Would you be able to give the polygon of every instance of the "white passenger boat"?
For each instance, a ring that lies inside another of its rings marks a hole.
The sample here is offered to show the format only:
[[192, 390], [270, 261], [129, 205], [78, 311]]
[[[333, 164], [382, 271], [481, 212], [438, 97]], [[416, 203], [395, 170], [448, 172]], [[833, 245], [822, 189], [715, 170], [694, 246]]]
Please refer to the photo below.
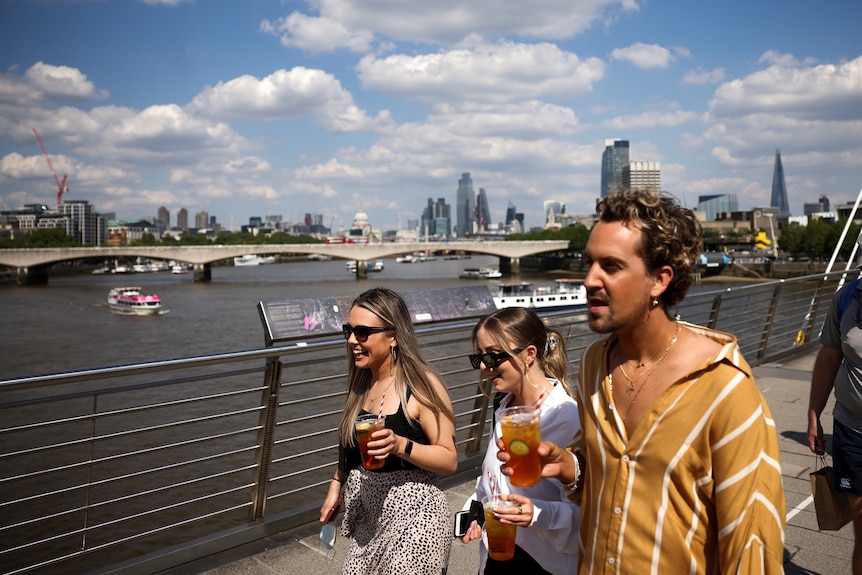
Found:
[[131, 315], [157, 315], [162, 313], [162, 303], [159, 295], [153, 294], [143, 294], [140, 287], [127, 286], [112, 288], [109, 293], [107, 303], [112, 310]]
[[233, 258], [234, 266], [254, 266], [272, 264], [276, 261], [274, 256], [265, 256], [263, 257], [252, 254], [247, 254], [242, 256]]
[[498, 268], [492, 267], [484, 267], [480, 268], [465, 268], [459, 275], [460, 278], [465, 279], [492, 279], [501, 278], [502, 274]]
[[498, 290], [493, 299], [498, 309], [506, 307], [526, 307], [536, 309], [575, 308], [587, 308], [587, 293], [582, 280], [569, 278], [562, 278], [555, 281], [555, 285], [535, 288], [531, 282], [502, 282], [498, 284]]
[[[376, 261], [366, 263], [366, 271], [371, 272], [381, 272], [384, 268], [384, 262], [381, 260], [374, 260]], [[350, 260], [346, 262], [346, 267], [347, 271], [355, 273], [357, 269], [357, 262], [354, 260]]]

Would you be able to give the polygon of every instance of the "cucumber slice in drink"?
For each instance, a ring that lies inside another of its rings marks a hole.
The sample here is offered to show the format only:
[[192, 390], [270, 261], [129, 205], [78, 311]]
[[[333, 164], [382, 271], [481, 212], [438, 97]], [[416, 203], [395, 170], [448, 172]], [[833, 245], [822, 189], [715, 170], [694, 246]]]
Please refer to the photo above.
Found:
[[517, 456], [525, 456], [530, 453], [530, 449], [527, 443], [520, 439], [515, 439], [510, 442], [509, 447], [509, 451], [513, 454]]

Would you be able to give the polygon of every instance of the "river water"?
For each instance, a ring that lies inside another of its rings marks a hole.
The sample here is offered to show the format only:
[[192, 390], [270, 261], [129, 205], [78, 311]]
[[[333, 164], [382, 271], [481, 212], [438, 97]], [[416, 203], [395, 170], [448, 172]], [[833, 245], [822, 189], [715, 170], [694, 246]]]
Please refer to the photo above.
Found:
[[[369, 273], [367, 279], [358, 280], [346, 270], [344, 260], [316, 261], [303, 260], [251, 267], [214, 266], [210, 283], [194, 283], [191, 273], [179, 275], [163, 272], [111, 275], [51, 276], [47, 286], [0, 286], [0, 317], [3, 323], [3, 335], [0, 339], [0, 380], [67, 371], [260, 348], [264, 346], [263, 329], [256, 306], [258, 302], [310, 298], [318, 296], [352, 296], [372, 287], [383, 285], [399, 292], [477, 285], [477, 280], [458, 278], [464, 267], [497, 266], [498, 258], [491, 256], [475, 256], [469, 259], [449, 260], [441, 258], [426, 262], [406, 264], [388, 258], [382, 271]], [[114, 314], [106, 305], [109, 288], [136, 284], [146, 292], [159, 294], [168, 312], [155, 318]], [[518, 279], [532, 282], [537, 286], [549, 284], [563, 273], [522, 273]], [[720, 289], [719, 285], [713, 284], [708, 289]]]
[[[316, 261], [297, 261], [250, 267], [214, 266], [210, 283], [194, 283], [191, 273], [179, 275], [163, 272], [111, 275], [51, 276], [47, 286], [0, 286], [0, 313], [4, 328], [0, 343], [0, 380], [32, 375], [260, 348], [264, 346], [264, 332], [256, 306], [258, 302], [310, 298], [318, 296], [351, 296], [381, 284], [400, 292], [472, 285], [478, 281], [458, 277], [463, 268], [496, 265], [498, 261], [494, 256], [475, 256], [464, 260], [439, 259], [407, 265], [388, 258], [382, 271], [369, 273], [367, 279], [359, 280], [346, 270], [344, 260]], [[146, 292], [159, 294], [168, 313], [153, 318], [114, 314], [106, 305], [107, 294], [111, 287], [136, 284]], [[521, 274], [520, 279], [541, 285], [552, 282], [553, 276], [546, 274]]]

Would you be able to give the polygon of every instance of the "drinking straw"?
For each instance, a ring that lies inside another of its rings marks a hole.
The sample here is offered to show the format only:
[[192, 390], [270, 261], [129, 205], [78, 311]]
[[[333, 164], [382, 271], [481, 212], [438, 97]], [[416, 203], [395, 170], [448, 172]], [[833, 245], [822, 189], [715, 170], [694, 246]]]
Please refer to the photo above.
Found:
[[382, 418], [382, 413], [384, 405], [385, 396], [385, 392], [381, 395], [381, 399], [379, 407], [378, 418], [378, 423]]
[[542, 389], [540, 395], [537, 400], [535, 405], [535, 409], [537, 412], [540, 410], [545, 394], [545, 389]]

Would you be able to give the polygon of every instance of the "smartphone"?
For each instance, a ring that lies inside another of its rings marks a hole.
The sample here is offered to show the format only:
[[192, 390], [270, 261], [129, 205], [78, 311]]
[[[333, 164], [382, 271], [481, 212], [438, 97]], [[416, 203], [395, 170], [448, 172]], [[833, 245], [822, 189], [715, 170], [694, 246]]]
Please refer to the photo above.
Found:
[[469, 510], [461, 511], [456, 513], [453, 532], [454, 537], [459, 538], [463, 537], [466, 533], [472, 521], [475, 520], [480, 526], [484, 525], [484, 510], [480, 501], [472, 500]]
[[454, 530], [453, 535], [456, 538], [462, 538], [466, 533], [469, 527], [471, 521], [470, 519], [470, 511], [460, 511], [455, 514]]

